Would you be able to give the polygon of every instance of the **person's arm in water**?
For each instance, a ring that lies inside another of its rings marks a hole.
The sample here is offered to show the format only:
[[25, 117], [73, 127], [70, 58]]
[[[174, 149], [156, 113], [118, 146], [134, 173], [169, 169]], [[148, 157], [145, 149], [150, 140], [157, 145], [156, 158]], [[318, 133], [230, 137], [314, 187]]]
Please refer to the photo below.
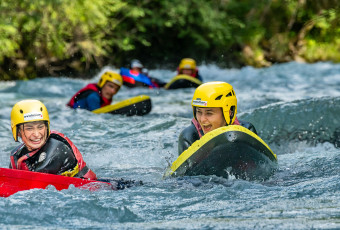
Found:
[[202, 77], [199, 73], [198, 71], [196, 77], [196, 78], [200, 80], [201, 81], [203, 81]]
[[242, 126], [248, 129], [256, 134], [257, 134], [257, 132], [253, 124], [249, 122], [240, 120], [238, 120], [241, 126]]
[[200, 139], [199, 135], [194, 125], [192, 123], [191, 125], [184, 129], [181, 133], [178, 140], [178, 153], [179, 155], [191, 146], [195, 141]]
[[86, 105], [87, 103], [88, 110], [92, 111], [101, 107], [101, 103], [99, 94], [95, 92], [91, 93], [86, 99]]

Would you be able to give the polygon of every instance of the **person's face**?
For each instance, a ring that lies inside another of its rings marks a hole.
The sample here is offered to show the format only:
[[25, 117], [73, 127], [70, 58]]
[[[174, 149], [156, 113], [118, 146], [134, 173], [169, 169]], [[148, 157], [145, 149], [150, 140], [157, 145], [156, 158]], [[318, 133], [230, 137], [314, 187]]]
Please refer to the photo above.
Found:
[[211, 131], [226, 125], [226, 122], [223, 115], [222, 109], [217, 107], [210, 108], [196, 107], [196, 116], [197, 120], [201, 126], [204, 133], [205, 134]]
[[193, 70], [191, 69], [182, 69], [182, 74], [189, 75], [190, 77], [193, 73]]
[[104, 97], [109, 100], [111, 100], [114, 95], [119, 91], [120, 88], [121, 87], [116, 84], [112, 82], [109, 82], [109, 81], [105, 83], [101, 91], [103, 97]]
[[133, 71], [140, 73], [142, 72], [142, 68], [136, 67], [132, 68]]
[[31, 122], [20, 125], [20, 130], [18, 134], [18, 135], [22, 140], [29, 151], [30, 151], [41, 148], [45, 143], [47, 138], [47, 127], [44, 121], [37, 121], [35, 122]]

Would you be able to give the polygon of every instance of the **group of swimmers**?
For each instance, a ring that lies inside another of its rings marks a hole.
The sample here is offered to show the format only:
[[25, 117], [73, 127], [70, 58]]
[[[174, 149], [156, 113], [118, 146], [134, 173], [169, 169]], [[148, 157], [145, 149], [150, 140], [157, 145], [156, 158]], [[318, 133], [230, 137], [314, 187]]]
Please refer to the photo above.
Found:
[[[44, 104], [37, 100], [24, 100], [15, 104], [11, 113], [11, 126], [14, 139], [17, 143], [21, 139], [22, 143], [11, 152], [10, 161], [10, 168], [14, 169], [25, 170], [96, 180], [97, 176], [85, 163], [80, 152], [70, 139], [60, 132], [50, 130], [50, 121], [48, 112]], [[232, 86], [225, 82], [216, 81], [205, 83], [196, 88], [191, 103], [193, 111], [193, 118], [190, 125], [181, 132], [178, 142], [178, 154], [180, 154], [207, 133], [224, 126], [233, 125], [241, 125], [256, 133], [255, 127], [251, 123], [243, 121], [237, 119], [237, 101], [235, 92]], [[72, 98], [68, 104], [71, 108], [83, 108], [91, 111], [111, 103], [113, 95], [115, 95], [123, 84], [123, 80], [121, 74], [109, 71], [103, 74], [97, 84], [90, 84], [76, 93]], [[198, 77], [198, 72], [196, 66], [192, 59], [183, 59], [178, 68], [178, 73]], [[141, 72], [143, 67], [140, 62], [138, 66], [130, 66], [139, 68]]]
[[[129, 87], [140, 86], [148, 86], [151, 88], [159, 88], [165, 85], [165, 83], [155, 78], [148, 76], [148, 70], [144, 68], [143, 64], [138, 60], [131, 60], [130, 69], [121, 68], [120, 74], [112, 71], [106, 71], [101, 77], [98, 83], [92, 83], [79, 90], [70, 100], [67, 105], [75, 109], [79, 108], [88, 110], [92, 111], [105, 106], [111, 104], [113, 96], [118, 93], [122, 85]], [[198, 79], [202, 81], [202, 79], [198, 72], [195, 60], [190, 58], [185, 58], [181, 60], [177, 70], [178, 75], [184, 74]], [[136, 81], [137, 78], [140, 81]]]

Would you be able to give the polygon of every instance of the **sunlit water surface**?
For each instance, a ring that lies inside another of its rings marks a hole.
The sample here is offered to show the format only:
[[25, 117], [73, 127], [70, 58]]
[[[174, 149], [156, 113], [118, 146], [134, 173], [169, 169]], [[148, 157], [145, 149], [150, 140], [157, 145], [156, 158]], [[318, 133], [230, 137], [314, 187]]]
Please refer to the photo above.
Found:
[[[108, 67], [89, 80], [50, 77], [28, 81], [0, 82], [0, 167], [9, 167], [9, 152], [18, 144], [13, 141], [10, 125], [10, 114], [12, 106], [19, 100], [31, 98], [42, 100], [50, 112], [51, 128], [67, 135], [81, 151], [86, 162], [99, 177], [112, 177], [144, 181], [144, 185], [117, 191], [104, 190], [92, 192], [75, 188], [59, 191], [52, 187], [45, 190], [38, 189], [20, 192], [7, 198], [0, 198], [0, 228], [19, 229], [43, 228], [48, 229], [73, 229], [77, 228], [116, 229], [254, 229], [268, 228], [283, 229], [340, 228], [340, 132], [340, 65], [328, 63], [307, 64], [287, 63], [263, 69], [246, 68], [238, 69], [221, 69], [214, 65], [198, 66], [205, 82], [215, 80], [226, 81], [233, 85], [238, 99], [238, 117], [253, 123], [261, 137], [278, 156], [279, 169], [269, 181], [248, 181], [210, 176], [163, 179], [164, 170], [177, 158], [177, 141], [180, 131], [189, 124], [192, 117], [190, 102], [195, 89], [180, 89], [171, 91], [139, 88], [131, 89], [123, 87], [115, 97], [116, 101], [142, 94], [151, 96], [153, 107], [151, 113], [142, 117], [129, 117], [105, 114], [97, 115], [88, 111], [68, 109], [65, 105], [73, 94], [88, 83], [98, 81], [99, 77]], [[175, 71], [158, 69], [150, 71], [152, 76], [168, 81], [175, 75]]]

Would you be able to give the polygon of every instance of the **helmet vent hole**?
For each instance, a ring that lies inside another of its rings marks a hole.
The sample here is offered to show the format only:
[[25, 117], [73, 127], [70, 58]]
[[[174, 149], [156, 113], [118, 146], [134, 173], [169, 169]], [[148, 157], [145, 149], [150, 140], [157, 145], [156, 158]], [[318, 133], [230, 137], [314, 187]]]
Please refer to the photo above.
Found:
[[216, 96], [215, 100], [221, 100], [221, 99], [223, 95], [221, 95], [217, 97]]
[[23, 110], [20, 109], [20, 113], [24, 114], [23, 113]]
[[40, 111], [43, 111], [43, 109], [44, 108], [40, 107]]
[[232, 93], [230, 92], [225, 96], [228, 97], [232, 96]]

